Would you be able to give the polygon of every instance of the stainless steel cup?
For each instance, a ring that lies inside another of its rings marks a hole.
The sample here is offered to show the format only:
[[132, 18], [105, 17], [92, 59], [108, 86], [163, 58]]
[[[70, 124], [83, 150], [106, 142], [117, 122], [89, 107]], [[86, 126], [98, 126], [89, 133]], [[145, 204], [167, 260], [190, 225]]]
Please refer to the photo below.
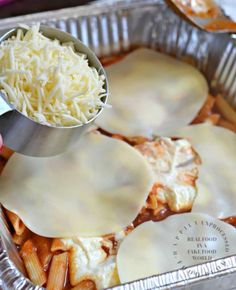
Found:
[[[100, 109], [96, 116], [85, 124], [69, 127], [55, 127], [38, 123], [30, 119], [14, 108], [6, 101], [3, 94], [0, 94], [0, 133], [2, 136], [6, 146], [15, 151], [26, 155], [43, 157], [57, 155], [67, 150], [84, 132], [90, 126], [91, 126], [96, 117], [102, 112], [103, 108]], [[40, 31], [47, 37], [53, 39], [58, 39], [61, 43], [68, 42], [73, 42], [75, 47], [76, 51], [86, 54], [89, 61], [89, 65], [96, 68], [99, 74], [105, 75], [104, 88], [106, 91], [106, 96], [103, 97], [102, 101], [106, 104], [108, 93], [108, 84], [105, 72], [101, 64], [95, 54], [86, 46], [80, 41], [67, 33], [57, 29], [45, 26], [40, 26]], [[0, 38], [0, 42], [12, 36], [17, 32], [17, 27], [7, 32]]]

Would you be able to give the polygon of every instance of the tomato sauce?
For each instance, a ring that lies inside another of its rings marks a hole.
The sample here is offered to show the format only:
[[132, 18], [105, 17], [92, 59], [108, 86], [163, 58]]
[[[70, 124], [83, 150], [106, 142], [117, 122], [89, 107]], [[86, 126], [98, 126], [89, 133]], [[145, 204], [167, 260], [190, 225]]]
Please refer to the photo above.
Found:
[[204, 27], [206, 30], [215, 31], [236, 31], [236, 23], [230, 20], [224, 19], [215, 19], [217, 20], [213, 20], [204, 25]]

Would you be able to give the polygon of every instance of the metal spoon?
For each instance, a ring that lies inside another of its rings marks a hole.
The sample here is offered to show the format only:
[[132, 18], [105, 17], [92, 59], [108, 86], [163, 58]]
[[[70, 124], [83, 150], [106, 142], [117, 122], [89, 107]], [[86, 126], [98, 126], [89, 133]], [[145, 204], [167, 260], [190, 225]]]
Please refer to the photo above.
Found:
[[216, 4], [214, 0], [169, 0], [177, 9], [179, 11], [187, 17], [191, 22], [197, 26], [202, 29], [210, 32], [221, 33], [225, 33], [227, 32], [232, 33], [236, 32], [236, 23], [230, 19], [226, 16], [221, 8]]
[[[15, 151], [26, 155], [35, 156], [51, 156], [59, 154], [63, 152], [75, 142], [93, 122], [97, 116], [104, 110], [101, 108], [95, 117], [87, 122], [86, 124], [69, 127], [55, 127], [38, 123], [25, 116], [6, 101], [6, 98], [3, 93], [0, 93], [0, 133], [2, 136], [6, 146]], [[95, 54], [90, 49], [77, 39], [69, 34], [54, 28], [41, 25], [40, 30], [46, 37], [53, 39], [57, 39], [62, 43], [69, 42], [73, 42], [76, 50], [87, 55], [90, 66], [95, 67], [100, 75], [102, 73], [105, 77], [105, 83], [104, 87], [107, 93], [105, 97], [101, 100], [106, 103], [108, 92], [108, 84], [105, 72], [101, 64]], [[9, 31], [0, 38], [0, 42], [16, 34], [17, 28], [16, 28]]]

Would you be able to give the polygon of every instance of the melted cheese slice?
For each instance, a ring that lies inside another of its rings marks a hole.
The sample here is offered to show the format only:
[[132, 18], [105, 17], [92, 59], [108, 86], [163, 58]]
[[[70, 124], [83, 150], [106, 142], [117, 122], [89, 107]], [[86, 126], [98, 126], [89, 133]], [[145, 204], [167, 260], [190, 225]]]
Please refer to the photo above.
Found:
[[204, 214], [197, 214], [188, 213], [184, 214], [172, 216], [161, 222], [147, 222], [139, 226], [126, 237], [122, 243], [118, 251], [117, 262], [119, 276], [122, 284], [124, 283], [143, 278], [162, 273], [194, 265], [235, 254], [236, 232], [235, 228], [227, 223], [223, 222]]
[[74, 286], [87, 279], [92, 280], [95, 284], [97, 289], [103, 289], [117, 285], [119, 281], [117, 273], [116, 260], [116, 254], [111, 254], [113, 250], [113, 243], [109, 240], [100, 236], [95, 238], [84, 238], [64, 239], [60, 240], [63, 244], [66, 251], [69, 251], [70, 255], [69, 264], [69, 268], [70, 284]]
[[182, 139], [174, 141], [169, 138], [161, 137], [154, 141], [141, 144], [135, 146], [143, 155], [149, 163], [153, 171], [155, 178], [155, 183], [152, 189], [152, 193], [156, 197], [157, 201], [163, 204], [167, 204], [172, 211], [177, 212], [187, 211], [191, 209], [194, 200], [197, 193], [196, 185], [195, 182], [198, 177], [198, 166], [200, 162], [199, 157], [193, 149], [190, 143], [186, 140]]
[[132, 222], [145, 202], [153, 182], [152, 172], [144, 157], [136, 150], [122, 141], [106, 137], [100, 134], [90, 133], [80, 140], [77, 149], [59, 156], [48, 158], [40, 158], [28, 157], [17, 154], [13, 156], [7, 164], [0, 179], [0, 202], [8, 209], [16, 213], [23, 221], [29, 229], [40, 235], [48, 237], [99, 236], [105, 234], [120, 231]]
[[203, 124], [199, 125], [190, 126], [176, 130], [175, 135], [176, 136], [188, 138], [191, 143], [199, 154], [202, 160], [202, 164], [199, 169], [198, 190], [198, 194], [193, 205], [192, 211], [197, 212], [206, 213], [219, 218], [232, 216], [236, 214], [236, 183], [235, 179], [236, 165], [236, 134], [226, 129], [208, 124]]
[[163, 135], [167, 131], [171, 129], [186, 125], [194, 118], [206, 99], [208, 92], [208, 87], [205, 79], [202, 74], [193, 67], [185, 63], [163, 54], [147, 49], [138, 49], [119, 62], [106, 68], [110, 87], [110, 93], [109, 102], [112, 106], [111, 110], [107, 110], [96, 120], [96, 124], [105, 130], [114, 133], [129, 136], [139, 135], [150, 137], [153, 132]]

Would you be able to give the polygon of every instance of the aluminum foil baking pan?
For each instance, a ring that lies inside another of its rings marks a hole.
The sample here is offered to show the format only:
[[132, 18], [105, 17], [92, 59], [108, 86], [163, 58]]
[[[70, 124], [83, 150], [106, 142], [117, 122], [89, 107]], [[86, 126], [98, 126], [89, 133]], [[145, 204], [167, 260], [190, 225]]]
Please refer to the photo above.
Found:
[[[14, 27], [21, 23], [33, 23], [38, 22], [67, 31], [79, 38], [99, 56], [115, 55], [127, 51], [136, 46], [147, 46], [174, 56], [180, 59], [190, 61], [206, 76], [212, 92], [222, 93], [229, 103], [236, 109], [236, 44], [233, 36], [212, 34], [199, 30], [183, 20], [171, 10], [164, 0], [130, 0], [122, 1], [104, 0], [91, 5], [5, 19], [0, 20], [0, 35], [10, 28]], [[218, 260], [155, 276], [130, 283], [114, 287], [117, 290], [160, 289], [197, 289], [201, 290], [222, 289], [236, 289], [236, 255]], [[44, 288], [35, 286], [21, 274], [22, 269], [18, 254], [13, 244], [8, 230], [4, 222], [3, 215], [0, 211], [0, 289], [35, 290]]]

